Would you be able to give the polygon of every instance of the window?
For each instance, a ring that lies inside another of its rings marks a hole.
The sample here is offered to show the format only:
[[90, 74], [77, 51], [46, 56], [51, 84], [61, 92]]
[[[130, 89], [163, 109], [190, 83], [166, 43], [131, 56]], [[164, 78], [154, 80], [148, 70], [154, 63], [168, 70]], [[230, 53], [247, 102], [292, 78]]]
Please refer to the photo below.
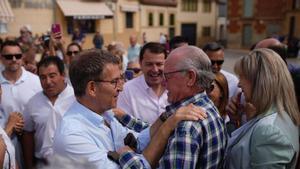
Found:
[[211, 36], [211, 27], [207, 26], [206, 26], [202, 28], [202, 35], [203, 37], [207, 37]]
[[9, 0], [10, 4], [12, 8], [21, 8], [22, 4], [23, 1], [19, 0]]
[[133, 28], [133, 12], [125, 12], [126, 22], [126, 28]]
[[0, 33], [7, 33], [8, 31], [7, 27], [7, 23], [4, 23], [0, 21]]
[[164, 25], [164, 15], [165, 14], [161, 13], [159, 15], [159, 25], [162, 26]]
[[67, 32], [70, 34], [72, 34], [74, 29], [77, 28], [83, 33], [95, 33], [95, 28], [96, 30], [95, 24], [95, 20], [81, 20], [73, 19], [73, 17], [69, 17], [65, 18], [67, 19]]
[[150, 12], [148, 15], [148, 26], [153, 26], [153, 13]]
[[227, 5], [225, 4], [219, 4], [219, 17], [226, 17], [227, 15]]
[[174, 14], [170, 14], [169, 19], [169, 25], [174, 26], [175, 22], [175, 15]]
[[52, 7], [53, 1], [49, 0], [25, 0], [25, 8], [35, 8], [37, 9], [41, 8], [45, 8], [52, 9]]
[[292, 9], [299, 9], [300, 7], [300, 0], [293, 0], [292, 5]]
[[193, 12], [197, 12], [198, 8], [198, 0], [182, 0], [182, 11]]
[[172, 39], [175, 35], [175, 28], [174, 27], [170, 27], [169, 30], [169, 38]]
[[212, 9], [211, 4], [211, 0], [203, 0], [203, 12], [208, 13], [212, 12], [211, 11], [211, 7]]
[[254, 7], [253, 2], [254, 4], [253, 0], [244, 0], [243, 3], [244, 1], [243, 6], [243, 10], [244, 8], [243, 12], [243, 16], [246, 17], [252, 17], [253, 15], [253, 5]]
[[12, 8], [20, 8], [24, 5], [25, 8], [32, 8], [41, 9], [43, 8], [52, 9], [53, 5], [53, 2], [55, 1], [49, 0], [9, 0], [10, 3]]

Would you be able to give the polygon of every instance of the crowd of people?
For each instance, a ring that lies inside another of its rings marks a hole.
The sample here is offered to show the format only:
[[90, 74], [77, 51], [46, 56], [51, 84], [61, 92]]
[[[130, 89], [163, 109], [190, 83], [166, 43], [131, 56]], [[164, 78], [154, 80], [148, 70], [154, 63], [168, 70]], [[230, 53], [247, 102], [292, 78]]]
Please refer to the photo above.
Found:
[[[121, 42], [114, 42], [104, 47], [102, 36], [98, 31], [93, 40], [95, 47], [91, 49], [83, 49], [84, 36], [76, 29], [72, 42], [66, 46], [60, 32], [45, 35], [39, 40], [32, 37], [31, 30], [26, 26], [21, 28], [20, 38], [8, 38], [1, 44], [0, 103], [0, 168], [10, 169], [53, 168], [130, 168], [139, 169], [162, 168], [222, 168], [226, 169], [269, 168], [287, 168], [296, 169], [299, 165], [299, 128], [300, 124], [299, 101], [299, 88], [300, 68], [286, 62], [287, 53], [284, 45], [275, 38], [267, 38], [259, 41], [248, 54], [237, 59], [234, 65], [235, 75], [222, 69], [225, 58], [223, 46], [215, 42], [209, 42], [202, 47], [189, 45], [187, 39], [181, 36], [176, 36], [169, 40], [162, 34], [159, 42], [148, 42], [143, 34], [143, 44], [139, 44], [136, 34], [129, 37], [130, 47], [126, 50]], [[41, 58], [37, 59], [36, 53], [41, 53]]]

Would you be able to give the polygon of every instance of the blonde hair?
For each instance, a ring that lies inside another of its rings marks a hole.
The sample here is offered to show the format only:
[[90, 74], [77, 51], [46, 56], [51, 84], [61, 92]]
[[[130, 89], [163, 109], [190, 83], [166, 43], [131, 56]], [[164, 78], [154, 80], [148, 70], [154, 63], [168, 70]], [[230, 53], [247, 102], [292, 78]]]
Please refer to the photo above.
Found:
[[250, 101], [256, 108], [257, 114], [261, 114], [266, 112], [272, 105], [276, 106], [279, 114], [286, 112], [290, 117], [294, 123], [294, 124], [299, 125], [300, 123], [300, 119], [298, 106], [296, 100], [293, 81], [285, 63], [278, 54], [271, 50], [266, 48], [262, 48], [258, 49], [254, 49], [248, 56], [244, 56], [235, 63], [234, 70], [237, 74], [245, 77], [251, 83], [252, 95]]

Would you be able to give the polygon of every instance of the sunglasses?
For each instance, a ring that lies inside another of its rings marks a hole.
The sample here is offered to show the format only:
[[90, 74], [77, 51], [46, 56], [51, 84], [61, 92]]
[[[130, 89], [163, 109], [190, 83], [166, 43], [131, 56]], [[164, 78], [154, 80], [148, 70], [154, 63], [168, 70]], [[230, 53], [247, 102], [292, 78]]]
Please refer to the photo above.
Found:
[[6, 54], [1, 56], [3, 57], [7, 60], [12, 60], [14, 56], [16, 59], [21, 59], [22, 58], [22, 54]]
[[128, 71], [132, 71], [136, 74], [137, 74], [142, 70], [139, 68], [127, 68]]
[[211, 60], [211, 64], [214, 65], [214, 64], [221, 65], [224, 63], [224, 60]]
[[74, 54], [75, 55], [79, 53], [79, 51], [68, 51], [67, 54], [68, 55], [72, 56], [70, 55]]

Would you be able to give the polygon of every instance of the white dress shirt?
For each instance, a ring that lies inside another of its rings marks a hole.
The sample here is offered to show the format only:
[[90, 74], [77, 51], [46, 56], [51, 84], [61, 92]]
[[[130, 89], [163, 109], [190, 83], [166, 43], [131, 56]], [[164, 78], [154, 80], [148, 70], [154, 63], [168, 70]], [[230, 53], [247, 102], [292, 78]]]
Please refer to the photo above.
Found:
[[239, 87], [238, 88], [238, 83], [239, 81], [237, 77], [235, 75], [224, 70], [219, 71], [224, 75], [228, 83], [229, 95], [229, 99], [233, 96], [234, 96], [240, 91], [241, 91]]
[[[7, 135], [5, 131], [0, 127], [0, 134], [4, 141], [6, 146], [6, 151], [3, 164], [3, 169], [15, 169], [16, 168], [15, 153], [15, 149], [10, 139]], [[10, 165], [10, 168], [9, 167]]]
[[[49, 151], [53, 152], [52, 151], [52, 147], [54, 132], [58, 122], [60, 121], [64, 113], [68, 110], [71, 105], [75, 100], [73, 89], [71, 86], [67, 85], [65, 89], [59, 94], [53, 105], [48, 98], [42, 91], [33, 96], [29, 101], [25, 108], [24, 113], [24, 117], [25, 123], [24, 130], [28, 132], [34, 132], [35, 153], [35, 157], [40, 158], [44, 158], [44, 154]], [[45, 143], [50, 146], [44, 146]], [[44, 148], [42, 152], [42, 147]]]
[[[26, 71], [22, 66], [22, 74], [21, 76], [14, 84], [9, 81], [4, 77], [2, 71], [0, 74], [0, 81], [2, 90], [1, 103], [3, 113], [1, 113], [1, 119], [3, 120], [0, 120], [1, 124], [0, 124], [3, 129], [7, 122], [10, 113], [15, 111], [18, 112], [23, 113], [25, 106], [31, 97], [37, 93], [42, 90], [42, 88], [38, 76], [28, 71]], [[24, 164], [23, 161], [21, 144], [19, 142], [16, 136], [17, 135], [12, 135], [11, 138], [15, 148], [16, 159], [19, 164], [19, 169], [23, 169]]]
[[34, 74], [28, 71], [26, 71], [22, 66], [22, 74], [20, 78], [13, 84], [9, 81], [3, 76], [3, 73], [0, 73], [0, 81], [2, 89], [2, 97], [1, 102], [2, 108], [4, 112], [0, 115], [4, 120], [3, 119], [4, 125], [2, 122], [1, 126], [4, 128], [9, 116], [9, 113], [16, 111], [22, 113], [23, 113], [24, 108], [30, 98], [38, 92], [42, 90], [39, 78]]
[[169, 104], [167, 100], [167, 90], [165, 90], [163, 94], [159, 97], [154, 92], [151, 87], [149, 87], [145, 81], [145, 79], [144, 75], [142, 75], [125, 83], [123, 91], [119, 94], [117, 103], [117, 107], [125, 111], [126, 113], [151, 124], [154, 123], [161, 113], [165, 111], [165, 107]]

